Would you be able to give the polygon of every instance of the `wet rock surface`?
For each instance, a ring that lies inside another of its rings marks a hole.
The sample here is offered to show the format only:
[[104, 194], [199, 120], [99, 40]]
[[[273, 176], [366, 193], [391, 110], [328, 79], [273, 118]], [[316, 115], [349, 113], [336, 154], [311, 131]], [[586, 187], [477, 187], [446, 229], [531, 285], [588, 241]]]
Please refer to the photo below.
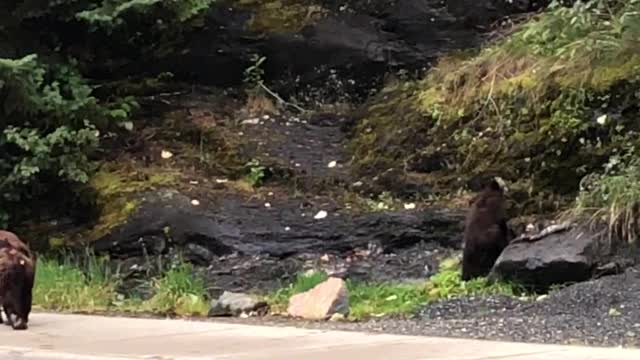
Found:
[[[375, 2], [360, 0], [344, 2], [320, 0], [306, 3], [324, 9], [325, 13], [300, 28], [293, 28], [288, 31], [252, 32], [247, 25], [255, 13], [249, 8], [242, 8], [232, 1], [221, 1], [208, 15], [203, 30], [192, 35], [187, 52], [150, 66], [160, 71], [168, 68], [180, 78], [224, 86], [238, 85], [245, 68], [250, 65], [249, 54], [258, 52], [266, 57], [265, 70], [267, 79], [271, 82], [280, 80], [282, 84], [273, 88], [285, 96], [320, 85], [327, 86], [327, 79], [337, 79], [333, 90], [322, 94], [330, 99], [341, 95], [334, 90], [360, 97], [364, 96], [380, 83], [382, 74], [393, 69], [422, 70], [441, 55], [452, 50], [473, 48], [482, 42], [494, 23], [506, 16], [534, 11], [546, 5], [548, 1], [474, 1], [392, 0]], [[283, 19], [274, 22], [274, 27], [292, 19]]]
[[[437, 269], [437, 261], [451, 249], [459, 248], [460, 240], [461, 213], [439, 210], [383, 212], [356, 215], [336, 209], [329, 209], [327, 218], [317, 220], [314, 216], [319, 209], [300, 209], [300, 203], [293, 201], [284, 204], [273, 200], [270, 208], [265, 208], [263, 203], [250, 202], [240, 198], [224, 198], [207, 208], [204, 199], [198, 207], [191, 205], [190, 198], [174, 191], [148, 193], [137, 213], [129, 218], [128, 222], [92, 244], [96, 253], [108, 253], [115, 258], [126, 259], [169, 254], [174, 249], [180, 249], [191, 262], [208, 268], [212, 279], [226, 290], [246, 290], [250, 287], [277, 287], [277, 282], [289, 279], [305, 267], [322, 266], [334, 275], [372, 280], [408, 278], [422, 278]], [[327, 261], [320, 260], [326, 254]]]

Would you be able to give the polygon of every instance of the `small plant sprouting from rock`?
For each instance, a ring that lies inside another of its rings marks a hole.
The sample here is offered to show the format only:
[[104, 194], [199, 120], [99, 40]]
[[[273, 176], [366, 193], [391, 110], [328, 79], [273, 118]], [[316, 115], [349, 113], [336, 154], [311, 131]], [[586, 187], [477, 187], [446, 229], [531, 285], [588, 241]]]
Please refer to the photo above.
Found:
[[261, 66], [267, 58], [254, 53], [251, 57], [252, 65], [246, 68], [244, 72], [244, 82], [247, 87], [247, 91], [249, 95], [257, 96], [262, 94], [264, 83], [264, 71]]
[[260, 186], [263, 182], [266, 175], [265, 173], [266, 167], [262, 165], [259, 160], [254, 159], [247, 163], [247, 167], [249, 168], [249, 173], [246, 177], [248, 183], [253, 187]]

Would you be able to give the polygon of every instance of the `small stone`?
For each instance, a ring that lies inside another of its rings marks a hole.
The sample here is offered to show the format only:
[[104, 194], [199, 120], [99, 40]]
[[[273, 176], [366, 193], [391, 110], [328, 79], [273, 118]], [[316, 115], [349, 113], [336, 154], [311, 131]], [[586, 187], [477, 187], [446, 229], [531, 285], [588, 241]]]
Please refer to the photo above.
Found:
[[416, 207], [415, 203], [406, 203], [405, 205], [404, 203], [404, 208], [407, 210], [415, 209]]
[[339, 313], [334, 313], [330, 318], [329, 320], [333, 322], [343, 321], [345, 320], [345, 316], [343, 314]]
[[321, 209], [314, 217], [314, 219], [323, 219], [327, 217], [328, 213], [326, 211], [322, 210]]
[[216, 301], [212, 302], [208, 317], [223, 316], [242, 316], [241, 314], [245, 314], [267, 306], [266, 302], [258, 300], [252, 296], [242, 293], [237, 293], [225, 291]]
[[599, 116], [596, 121], [598, 122], [597, 123], [601, 125], [605, 125], [607, 120], [607, 115], [606, 114]]
[[283, 229], [286, 231], [290, 231], [292, 229], [288, 226], [287, 226]]
[[359, 181], [355, 182], [351, 185], [354, 187], [360, 187], [364, 184], [363, 183], [362, 181]]
[[199, 182], [194, 180], [191, 180], [189, 183], [193, 185], [195, 185], [199, 184]]
[[349, 307], [348, 290], [343, 279], [332, 277], [308, 291], [292, 296], [289, 301], [289, 305], [287, 311], [290, 316], [306, 319], [315, 320], [322, 320], [330, 318], [334, 314], [339, 313], [346, 316], [349, 311]]
[[386, 301], [390, 301], [397, 300], [398, 296], [396, 295], [392, 295], [388, 297], [384, 300]]
[[194, 206], [198, 206], [200, 204], [199, 200], [195, 199], [193, 199], [192, 201], [191, 199], [191, 204]]
[[240, 314], [240, 318], [249, 318], [249, 314], [245, 313], [247, 312], [243, 312]]
[[608, 312], [608, 315], [613, 317], [623, 315], [618, 310], [614, 308], [610, 308]]
[[172, 157], [173, 157], [173, 153], [170, 153], [172, 152], [166, 150], [162, 150], [161, 153], [161, 157], [164, 159], [168, 159]]
[[329, 262], [330, 259], [328, 254], [323, 254], [325, 255], [321, 256], [320, 260], [324, 262]]
[[224, 183], [228, 182], [228, 179], [216, 179], [216, 181], [215, 179], [216, 183]]
[[251, 119], [247, 119], [242, 121], [241, 124], [256, 125], [260, 123], [260, 119], [258, 118], [253, 118]]
[[537, 302], [541, 301], [546, 300], [544, 299], [548, 298], [548, 295], [546, 294], [542, 295], [541, 295], [536, 298], [536, 301], [539, 301]]
[[271, 206], [272, 205], [268, 202], [263, 205], [267, 208], [270, 208]]
[[337, 163], [336, 161], [332, 161], [328, 164], [328, 168], [332, 168], [336, 167]]

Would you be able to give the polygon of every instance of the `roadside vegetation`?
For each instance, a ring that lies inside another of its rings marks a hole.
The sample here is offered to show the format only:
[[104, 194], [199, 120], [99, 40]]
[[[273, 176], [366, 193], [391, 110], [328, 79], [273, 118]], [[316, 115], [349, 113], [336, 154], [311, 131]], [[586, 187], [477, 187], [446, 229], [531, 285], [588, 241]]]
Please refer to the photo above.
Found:
[[[118, 292], [123, 280], [123, 272], [106, 259], [88, 253], [82, 255], [39, 258], [33, 299], [34, 309], [91, 313], [117, 312], [185, 316], [206, 316], [209, 310], [209, 299], [204, 281], [188, 263], [178, 260], [159, 275], [148, 278], [148, 285], [152, 290], [152, 295], [146, 298], [128, 295]], [[440, 272], [425, 281], [410, 283], [370, 283], [347, 281], [350, 303], [350, 319], [354, 320], [393, 315], [406, 315], [414, 313], [430, 302], [459, 296], [501, 294], [519, 296], [524, 293], [515, 285], [503, 283], [490, 284], [482, 278], [466, 282], [460, 280], [460, 269], [457, 259], [449, 259], [443, 262]], [[290, 296], [312, 289], [329, 277], [323, 272], [300, 273], [291, 284], [264, 296], [272, 313], [285, 313]]]
[[391, 85], [370, 101], [351, 146], [359, 172], [364, 175], [376, 175], [400, 164], [405, 172], [418, 177], [445, 195], [471, 187], [484, 177], [502, 176], [509, 182], [513, 201], [511, 211], [514, 215], [549, 214], [571, 209], [571, 215], [606, 224], [621, 240], [632, 241], [638, 232], [638, 171], [637, 152], [640, 147], [638, 141], [637, 104], [640, 97], [640, 59], [638, 55], [640, 28], [640, 0], [597, 1], [576, 1], [572, 7], [555, 0], [545, 11], [514, 26], [507, 35], [496, 39], [480, 50], [445, 57], [420, 81]]
[[[469, 281], [462, 281], [459, 261], [453, 257], [442, 262], [439, 272], [424, 281], [405, 283], [384, 282], [380, 283], [361, 282], [346, 280], [349, 296], [350, 311], [349, 318], [354, 320], [393, 315], [411, 315], [430, 302], [464, 296], [502, 294], [512, 296], [520, 296], [525, 295], [524, 290], [515, 284], [503, 283], [490, 283], [484, 278], [480, 278]], [[286, 312], [289, 298], [294, 295], [308, 290], [329, 278], [325, 272], [310, 272], [298, 275], [294, 282], [267, 296], [267, 301], [270, 305], [273, 312]]]
[[150, 313], [167, 315], [190, 316], [205, 316], [209, 309], [206, 289], [203, 279], [197, 276], [192, 266], [185, 262], [179, 260], [159, 275], [146, 279], [153, 292], [152, 297], [145, 299], [140, 297], [123, 295], [118, 290], [123, 281], [123, 273], [105, 258], [96, 257], [90, 253], [79, 256], [64, 255], [56, 258], [43, 256], [38, 259], [36, 278], [33, 299], [34, 308], [58, 311], [85, 312], [109, 312]]

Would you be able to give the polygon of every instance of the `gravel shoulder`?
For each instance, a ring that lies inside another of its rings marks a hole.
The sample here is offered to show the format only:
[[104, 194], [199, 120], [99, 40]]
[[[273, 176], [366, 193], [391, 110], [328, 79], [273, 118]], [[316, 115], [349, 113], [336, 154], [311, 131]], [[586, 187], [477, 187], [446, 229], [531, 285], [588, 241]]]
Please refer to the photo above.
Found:
[[503, 296], [474, 297], [453, 299], [434, 303], [426, 307], [418, 314], [409, 318], [379, 318], [361, 322], [321, 322], [293, 320], [282, 317], [272, 317], [243, 319], [231, 318], [214, 321], [282, 326], [293, 326], [315, 329], [334, 329], [354, 331], [366, 331], [396, 334], [437, 336], [534, 343], [588, 345], [592, 346], [629, 347], [640, 347], [640, 269], [632, 268], [623, 274], [605, 277], [555, 290], [545, 297], [527, 301]]

